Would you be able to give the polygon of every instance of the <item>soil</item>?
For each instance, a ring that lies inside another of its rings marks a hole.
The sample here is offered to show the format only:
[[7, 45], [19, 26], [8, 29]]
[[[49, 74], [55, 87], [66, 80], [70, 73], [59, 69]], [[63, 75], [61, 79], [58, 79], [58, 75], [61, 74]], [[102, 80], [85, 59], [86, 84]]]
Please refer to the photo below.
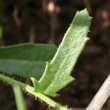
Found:
[[[75, 14], [76, 12], [81, 10], [87, 8], [90, 14], [93, 18], [90, 30], [88, 36], [90, 39], [87, 44], [84, 50], [79, 58], [77, 63], [71, 75], [76, 79], [73, 82], [59, 92], [61, 96], [57, 98], [52, 99], [63, 105], [67, 105], [70, 108], [86, 108], [103, 83], [105, 79], [106, 79], [110, 72], [110, 0], [87, 0], [89, 2], [85, 2], [86, 0], [25, 0], [21, 1], [15, 0], [0, 0], [0, 10], [1, 8], [0, 17], [0, 23], [3, 28], [3, 35], [0, 41], [0, 46], [7, 46], [15, 44], [31, 42], [38, 43], [53, 43], [58, 46], [60, 43]], [[11, 86], [0, 82], [0, 95], [1, 93], [0, 102], [0, 110], [17, 110], [14, 97], [13, 90]], [[25, 98], [28, 110], [53, 110], [49, 106], [39, 100], [35, 100], [35, 98], [31, 97], [24, 93]], [[110, 110], [110, 97], [102, 107], [107, 110]], [[49, 2], [54, 3], [54, 9], [49, 8]]]

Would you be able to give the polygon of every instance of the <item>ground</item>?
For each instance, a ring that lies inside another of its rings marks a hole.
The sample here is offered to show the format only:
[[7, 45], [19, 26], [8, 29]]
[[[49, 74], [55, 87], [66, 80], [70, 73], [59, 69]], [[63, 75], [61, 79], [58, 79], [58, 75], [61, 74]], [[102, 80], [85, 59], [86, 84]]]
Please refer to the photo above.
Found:
[[[90, 39], [87, 44], [78, 61], [71, 75], [76, 79], [73, 82], [59, 92], [61, 96], [57, 98], [52, 99], [64, 105], [68, 105], [69, 108], [86, 108], [110, 72], [110, 1], [108, 0], [66, 0], [38, 0], [40, 1], [34, 0], [25, 0], [21, 1], [21, 0], [17, 1], [9, 0], [11, 1], [5, 0], [1, 0], [0, 3], [1, 12], [0, 13], [0, 23], [3, 28], [3, 33], [2, 38], [0, 41], [0, 46], [6, 46], [15, 44], [31, 42], [40, 43], [53, 43], [58, 46], [62, 39], [76, 12], [81, 10], [87, 8], [90, 14], [93, 18], [88, 36]], [[14, 100], [13, 90], [11, 86], [0, 82], [0, 92], [1, 96], [0, 101], [0, 110], [16, 110], [15, 99]], [[51, 110], [46, 104], [32, 97], [28, 96], [24, 93], [28, 109], [29, 110]], [[110, 110], [110, 97], [103, 106], [106, 110]], [[50, 6], [49, 9], [49, 2], [51, 6], [54, 2], [54, 7], [52, 11]]]

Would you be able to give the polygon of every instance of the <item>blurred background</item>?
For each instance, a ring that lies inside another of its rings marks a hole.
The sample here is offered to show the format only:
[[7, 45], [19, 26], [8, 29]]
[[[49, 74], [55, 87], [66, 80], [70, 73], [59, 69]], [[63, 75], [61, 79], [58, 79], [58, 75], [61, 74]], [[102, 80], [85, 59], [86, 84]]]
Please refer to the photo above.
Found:
[[[90, 39], [87, 44], [78, 61], [73, 71], [72, 75], [76, 80], [60, 91], [61, 96], [57, 98], [52, 99], [63, 105], [66, 105], [70, 108], [86, 108], [110, 72], [110, 0], [21, 0], [0, 0], [0, 46], [7, 46], [15, 44], [26, 43], [30, 42], [31, 43], [41, 43], [54, 44], [58, 47], [60, 43], [75, 14], [76, 12], [81, 10], [87, 8], [90, 14], [93, 18], [90, 30], [88, 36]], [[0, 110], [17, 110], [15, 103], [15, 100], [12, 87], [7, 85], [0, 81]], [[26, 92], [24, 95], [28, 110], [53, 110], [49, 106], [42, 102], [38, 99], [37, 100], [33, 97], [28, 96]], [[110, 110], [110, 97], [103, 106], [106, 110]]]

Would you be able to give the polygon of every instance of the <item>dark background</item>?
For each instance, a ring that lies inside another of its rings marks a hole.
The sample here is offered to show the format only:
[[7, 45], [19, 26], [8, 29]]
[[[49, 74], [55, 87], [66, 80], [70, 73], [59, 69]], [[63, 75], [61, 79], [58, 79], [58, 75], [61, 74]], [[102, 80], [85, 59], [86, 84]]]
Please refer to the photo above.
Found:
[[[40, 43], [53, 43], [58, 46], [60, 43], [76, 12], [81, 10], [87, 7], [90, 14], [93, 18], [89, 35], [88, 36], [90, 39], [87, 44], [78, 61], [73, 71], [72, 75], [76, 80], [60, 91], [61, 96], [52, 100], [54, 100], [62, 104], [62, 105], [66, 105], [70, 108], [86, 108], [106, 78], [110, 72], [110, 0], [0, 0], [0, 24], [3, 28], [3, 33], [2, 38], [0, 41], [0, 46], [7, 46], [15, 44], [25, 43], [29, 42]], [[15, 100], [14, 98], [13, 91], [12, 87], [2, 82], [0, 82], [0, 110], [16, 110]], [[24, 93], [27, 106], [28, 110], [51, 110], [48, 105], [38, 100], [35, 100], [35, 98], [28, 96]], [[110, 97], [103, 106], [106, 110], [110, 110]], [[48, 8], [50, 2], [54, 4], [54, 9], [51, 13]]]

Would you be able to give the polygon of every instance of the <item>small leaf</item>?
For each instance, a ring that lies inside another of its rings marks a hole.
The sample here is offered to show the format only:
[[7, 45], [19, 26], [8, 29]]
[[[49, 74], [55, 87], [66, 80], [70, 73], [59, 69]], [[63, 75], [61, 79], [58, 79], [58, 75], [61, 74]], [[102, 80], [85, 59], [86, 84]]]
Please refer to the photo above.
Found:
[[80, 12], [77, 12], [72, 23], [66, 33], [53, 59], [50, 63], [48, 62], [47, 62], [45, 71], [43, 75], [39, 81], [37, 82], [38, 81], [33, 78], [32, 79], [35, 91], [38, 92], [40, 92], [49, 96], [55, 97], [59, 95], [55, 92], [57, 92], [63, 88], [75, 79], [71, 76], [70, 75], [72, 71], [74, 66], [75, 66], [77, 60], [85, 45], [85, 44], [87, 41], [88, 40], [87, 35], [91, 21], [91, 16], [90, 18], [86, 9]]
[[41, 77], [46, 65], [45, 62], [45, 61], [49, 60], [48, 61], [52, 59], [57, 49], [54, 45], [40, 44], [30, 44], [26, 43], [28, 44], [21, 44], [12, 46], [4, 47], [0, 47], [0, 72], [2, 72], [6, 73], [10, 75], [14, 74], [15, 75], [21, 76], [27, 78], [33, 77], [37, 78], [37, 79]]

